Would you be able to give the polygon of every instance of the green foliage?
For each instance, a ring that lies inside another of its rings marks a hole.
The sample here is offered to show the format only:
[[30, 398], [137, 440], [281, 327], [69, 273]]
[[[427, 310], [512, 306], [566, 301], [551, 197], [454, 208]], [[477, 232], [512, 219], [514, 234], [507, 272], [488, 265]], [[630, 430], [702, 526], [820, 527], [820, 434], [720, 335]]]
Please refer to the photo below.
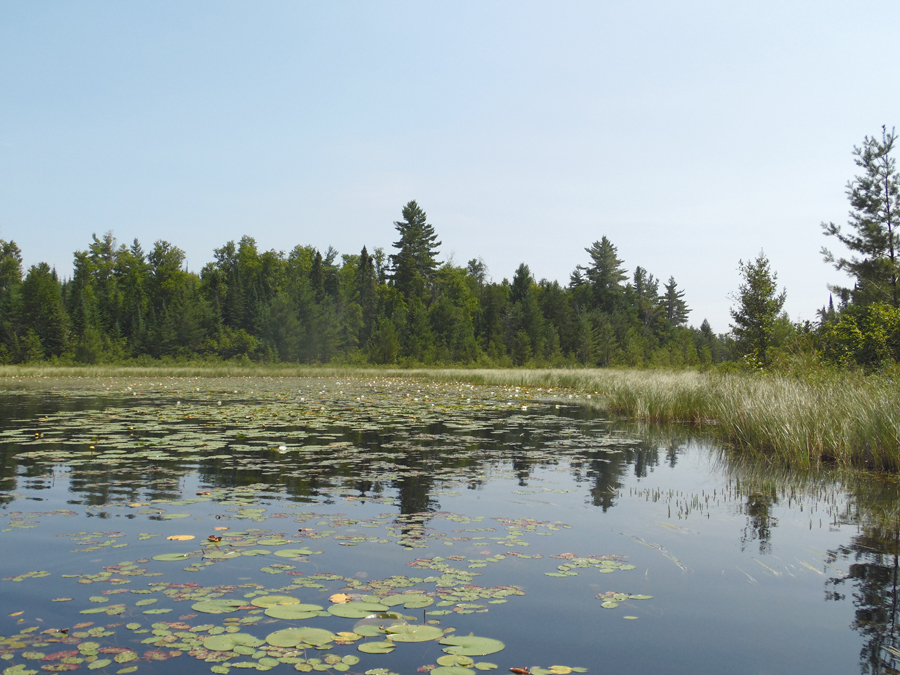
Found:
[[900, 243], [896, 230], [900, 216], [900, 177], [897, 173], [895, 159], [890, 156], [897, 137], [893, 130], [889, 134], [883, 126], [881, 139], [866, 137], [862, 146], [854, 147], [855, 163], [864, 171], [846, 186], [851, 208], [848, 224], [851, 232], [845, 232], [835, 223], [822, 223], [825, 234], [834, 237], [853, 253], [850, 258], [837, 257], [823, 246], [822, 253], [826, 261], [832, 263], [837, 270], [845, 271], [855, 278], [854, 289], [832, 287], [842, 295], [851, 298], [854, 304], [865, 305], [874, 302], [884, 302], [898, 307], [898, 265], [897, 254]]
[[336, 250], [299, 246], [287, 253], [260, 250], [252, 236], [223, 244], [197, 276], [186, 269], [184, 251], [161, 239], [146, 253], [137, 240], [130, 246], [119, 245], [111, 233], [93, 237], [86, 250], [75, 252], [73, 278], [60, 282], [45, 263], [33, 267], [22, 281], [21, 254], [15, 244], [0, 241], [0, 363], [54, 359], [94, 365], [123, 361], [188, 363], [199, 358], [247, 363], [446, 364], [529, 367], [619, 365], [683, 366], [720, 361], [724, 350], [711, 330], [700, 338], [682, 325], [688, 310], [672, 278], [661, 296], [657, 279], [641, 266], [628, 284], [614, 245], [605, 237], [587, 249], [591, 264], [576, 268], [571, 286], [534, 278], [528, 265], [521, 263], [510, 280], [492, 281], [483, 260], [473, 259], [464, 267], [436, 262], [439, 242], [420, 205], [410, 201], [403, 209], [403, 220], [394, 224], [401, 236], [390, 259], [378, 248], [340, 256]]
[[762, 252], [752, 261], [740, 262], [739, 267], [743, 280], [737, 295], [738, 306], [730, 311], [734, 323], [731, 325], [739, 354], [751, 365], [761, 367], [769, 366], [775, 342], [776, 323], [785, 300], [785, 292], [777, 293], [777, 274], [771, 272], [768, 260]]
[[874, 303], [856, 311], [844, 313], [838, 321], [827, 326], [824, 333], [825, 354], [831, 361], [846, 365], [858, 365], [868, 369], [879, 368], [900, 360], [900, 309], [883, 303]]
[[410, 201], [402, 210], [403, 220], [394, 223], [401, 238], [392, 245], [399, 251], [390, 256], [393, 274], [393, 283], [406, 298], [423, 298], [432, 279], [437, 265], [435, 258], [441, 242], [437, 241], [437, 236], [432, 225], [428, 224], [426, 214], [415, 201]]

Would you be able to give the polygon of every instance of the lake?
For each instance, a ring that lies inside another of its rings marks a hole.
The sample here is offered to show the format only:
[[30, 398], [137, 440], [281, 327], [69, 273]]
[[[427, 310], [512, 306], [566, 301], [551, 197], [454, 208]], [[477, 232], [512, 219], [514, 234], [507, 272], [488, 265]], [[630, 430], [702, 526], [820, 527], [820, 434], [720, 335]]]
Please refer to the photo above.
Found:
[[74, 670], [104, 673], [236, 673], [239, 669], [335, 673], [467, 675], [480, 672], [668, 674], [895, 673], [899, 666], [897, 480], [869, 474], [798, 474], [710, 445], [689, 429], [643, 427], [607, 417], [587, 400], [564, 390], [442, 384], [400, 379], [120, 379], [6, 381], [0, 393], [0, 651], [4, 675]]

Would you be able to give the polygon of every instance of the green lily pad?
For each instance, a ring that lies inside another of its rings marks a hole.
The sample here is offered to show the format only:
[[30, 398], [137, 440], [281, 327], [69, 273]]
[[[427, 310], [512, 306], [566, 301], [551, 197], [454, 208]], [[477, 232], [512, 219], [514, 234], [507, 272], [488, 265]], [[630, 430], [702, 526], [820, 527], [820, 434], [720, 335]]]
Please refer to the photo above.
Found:
[[390, 608], [382, 604], [363, 602], [348, 602], [350, 603], [336, 604], [328, 608], [328, 612], [335, 616], [347, 618], [365, 618], [374, 613], [385, 612]]
[[313, 618], [319, 616], [319, 612], [323, 609], [320, 605], [306, 604], [287, 604], [283, 605], [278, 605], [270, 607], [265, 611], [266, 616], [279, 619], [288, 620], [297, 620]]
[[444, 638], [439, 643], [443, 645], [449, 645], [443, 652], [450, 654], [470, 656], [481, 656], [495, 653], [504, 649], [505, 645], [501, 641], [489, 638], [470, 636], [456, 636]]
[[251, 602], [254, 606], [267, 608], [279, 605], [286, 605], [299, 604], [300, 600], [292, 596], [282, 595], [265, 595], [253, 599]]
[[294, 548], [292, 549], [281, 549], [274, 552], [274, 555], [278, 557], [285, 557], [289, 558], [296, 557], [302, 557], [307, 556], [312, 554], [311, 550], [307, 548], [300, 548], [298, 549]]
[[203, 647], [208, 650], [213, 651], [232, 651], [236, 646], [255, 647], [263, 645], [264, 641], [259, 639], [252, 635], [244, 633], [228, 633], [220, 635], [211, 636], [203, 640]]
[[161, 561], [182, 561], [194, 556], [199, 552], [190, 552], [186, 553], [169, 553], [153, 556], [152, 560]]
[[213, 599], [197, 602], [192, 605], [193, 611], [214, 614], [229, 613], [235, 611], [240, 607], [244, 605], [244, 601], [234, 600]]
[[436, 660], [437, 664], [441, 666], [470, 666], [474, 665], [474, 660], [467, 656], [457, 655], [444, 655]]
[[334, 640], [337, 636], [330, 631], [323, 629], [307, 627], [302, 627], [298, 628], [289, 628], [273, 632], [266, 637], [266, 641], [271, 645], [278, 647], [294, 647], [300, 644], [316, 646], [323, 646]]
[[387, 654], [391, 652], [395, 649], [395, 645], [391, 642], [386, 641], [382, 642], [370, 642], [361, 644], [358, 646], [358, 650], [364, 653], [373, 654]]
[[440, 639], [444, 635], [443, 630], [435, 626], [421, 625], [395, 625], [387, 628], [388, 640], [395, 642], [422, 642]]
[[472, 675], [473, 671], [469, 668], [458, 666], [440, 666], [430, 671], [434, 675]]
[[427, 607], [434, 603], [434, 599], [424, 594], [398, 594], [379, 599], [380, 603], [385, 605], [392, 606], [403, 604], [405, 609], [415, 609]]

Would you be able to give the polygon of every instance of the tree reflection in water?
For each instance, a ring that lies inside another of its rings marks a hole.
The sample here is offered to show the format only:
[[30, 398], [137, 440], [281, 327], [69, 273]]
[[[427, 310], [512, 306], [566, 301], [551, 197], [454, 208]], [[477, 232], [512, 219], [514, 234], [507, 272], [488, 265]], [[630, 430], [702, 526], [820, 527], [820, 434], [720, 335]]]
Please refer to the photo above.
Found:
[[900, 636], [898, 632], [898, 576], [900, 561], [900, 523], [895, 521], [892, 526], [868, 525], [861, 528], [861, 533], [853, 537], [849, 543], [829, 552], [829, 562], [840, 560], [851, 560], [847, 576], [832, 576], [826, 583], [826, 599], [841, 601], [846, 597], [843, 590], [852, 585], [853, 604], [855, 608], [855, 618], [851, 626], [865, 639], [860, 654], [861, 673], [877, 675], [898, 673], [898, 660], [900, 656]]

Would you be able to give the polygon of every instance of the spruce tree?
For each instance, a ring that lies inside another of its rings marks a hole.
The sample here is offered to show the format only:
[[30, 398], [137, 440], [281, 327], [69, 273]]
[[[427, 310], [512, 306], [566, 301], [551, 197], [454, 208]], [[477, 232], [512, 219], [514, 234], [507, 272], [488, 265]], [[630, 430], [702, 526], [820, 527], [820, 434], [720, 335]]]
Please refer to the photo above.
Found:
[[435, 257], [441, 244], [437, 239], [433, 226], [427, 223], [427, 215], [415, 201], [410, 201], [402, 210], [403, 220], [393, 222], [400, 235], [400, 240], [392, 244], [399, 252], [390, 256], [394, 286], [408, 299], [416, 297], [424, 300], [425, 292], [434, 275], [437, 265]]
[[730, 310], [733, 321], [731, 327], [739, 351], [753, 366], [764, 367], [769, 365], [773, 346], [776, 323], [785, 301], [785, 292], [777, 293], [777, 274], [771, 271], [769, 261], [761, 251], [754, 261], [740, 262], [739, 267], [743, 280], [737, 295], [739, 306]]
[[821, 251], [826, 261], [832, 263], [837, 270], [846, 272], [855, 278], [855, 286], [852, 290], [834, 286], [832, 290], [851, 297], [854, 304], [867, 305], [876, 302], [884, 302], [898, 307], [898, 270], [897, 255], [900, 244], [896, 230], [900, 217], [900, 177], [897, 172], [895, 159], [891, 155], [897, 137], [894, 131], [888, 132], [883, 126], [881, 139], [866, 137], [862, 146], [854, 148], [855, 162], [864, 172], [848, 183], [846, 192], [851, 205], [848, 223], [850, 232], [845, 232], [835, 223], [822, 223], [826, 236], [833, 236], [851, 251], [851, 257], [838, 257], [823, 246]]
[[684, 291], [678, 290], [674, 277], [670, 276], [669, 280], [664, 286], [664, 292], [661, 298], [661, 302], [664, 309], [667, 322], [674, 327], [682, 326], [686, 323], [689, 310], [686, 303], [683, 299], [684, 295]]

